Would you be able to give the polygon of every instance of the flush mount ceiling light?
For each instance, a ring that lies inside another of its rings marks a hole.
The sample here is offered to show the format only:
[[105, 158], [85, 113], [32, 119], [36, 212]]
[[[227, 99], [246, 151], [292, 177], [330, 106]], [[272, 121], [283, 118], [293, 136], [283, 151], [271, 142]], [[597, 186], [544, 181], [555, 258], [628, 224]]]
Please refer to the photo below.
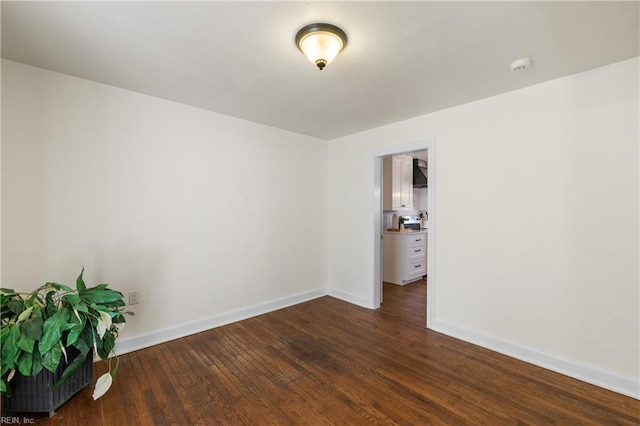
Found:
[[297, 46], [307, 57], [312, 62], [321, 70], [336, 57], [339, 52], [347, 45], [347, 37], [344, 31], [338, 27], [325, 23], [315, 23], [306, 26], [299, 30], [296, 36], [295, 41]]

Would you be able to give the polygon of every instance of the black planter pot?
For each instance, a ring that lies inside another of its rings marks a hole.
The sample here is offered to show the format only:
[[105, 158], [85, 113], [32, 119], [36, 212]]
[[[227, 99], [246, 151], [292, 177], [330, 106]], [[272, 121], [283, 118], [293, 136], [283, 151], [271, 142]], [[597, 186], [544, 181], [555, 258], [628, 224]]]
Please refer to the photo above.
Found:
[[55, 410], [66, 402], [79, 391], [90, 384], [93, 378], [93, 360], [90, 353], [79, 368], [57, 389], [52, 391], [51, 387], [61, 376], [67, 364], [62, 361], [54, 373], [44, 369], [35, 376], [25, 377], [17, 372], [9, 384], [11, 388], [11, 397], [3, 396], [3, 410], [14, 412], [43, 412], [53, 416]]

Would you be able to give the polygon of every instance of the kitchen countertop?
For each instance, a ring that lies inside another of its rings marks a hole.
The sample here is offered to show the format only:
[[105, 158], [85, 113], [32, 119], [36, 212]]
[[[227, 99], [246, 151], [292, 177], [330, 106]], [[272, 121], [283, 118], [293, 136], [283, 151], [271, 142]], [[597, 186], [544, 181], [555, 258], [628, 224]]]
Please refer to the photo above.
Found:
[[399, 232], [400, 231], [392, 231], [386, 230], [385, 229], [384, 234], [404, 235], [422, 234], [426, 234], [428, 233], [428, 229], [420, 229], [422, 230], [418, 231], [407, 230]]

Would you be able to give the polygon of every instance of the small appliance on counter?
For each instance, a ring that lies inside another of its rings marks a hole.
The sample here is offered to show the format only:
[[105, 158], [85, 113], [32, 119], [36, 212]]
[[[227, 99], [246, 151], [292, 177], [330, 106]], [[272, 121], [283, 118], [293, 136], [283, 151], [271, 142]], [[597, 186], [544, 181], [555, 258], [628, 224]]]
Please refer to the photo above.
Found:
[[397, 214], [394, 213], [391, 218], [391, 229], [398, 229], [399, 227], [399, 219], [397, 215]]
[[424, 213], [420, 213], [419, 216], [421, 224], [421, 228], [423, 229], [427, 229], [428, 221], [428, 213], [426, 212]]

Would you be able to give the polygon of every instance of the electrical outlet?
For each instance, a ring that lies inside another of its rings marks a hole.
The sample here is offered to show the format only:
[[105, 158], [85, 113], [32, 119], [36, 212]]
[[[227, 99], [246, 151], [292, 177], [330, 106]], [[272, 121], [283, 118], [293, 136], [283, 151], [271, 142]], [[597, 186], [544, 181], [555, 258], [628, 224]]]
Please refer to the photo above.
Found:
[[133, 291], [129, 292], [129, 305], [133, 305], [141, 303], [140, 302], [139, 296], [139, 291], [135, 290], [137, 291]]

